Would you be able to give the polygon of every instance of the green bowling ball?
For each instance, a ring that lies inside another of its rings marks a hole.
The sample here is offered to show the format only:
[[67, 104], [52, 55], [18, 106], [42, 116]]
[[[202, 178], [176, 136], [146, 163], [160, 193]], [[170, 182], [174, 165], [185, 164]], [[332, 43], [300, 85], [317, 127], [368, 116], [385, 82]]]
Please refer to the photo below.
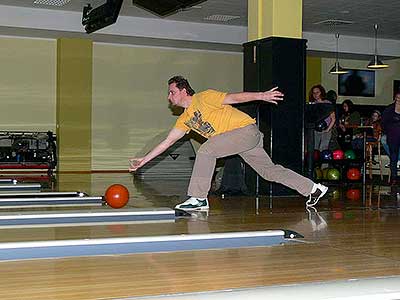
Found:
[[351, 160], [356, 159], [356, 156], [354, 151], [352, 150], [346, 150], [344, 154], [345, 158]]
[[336, 181], [340, 180], [340, 171], [338, 169], [334, 168], [330, 168], [327, 172], [327, 179], [330, 180]]

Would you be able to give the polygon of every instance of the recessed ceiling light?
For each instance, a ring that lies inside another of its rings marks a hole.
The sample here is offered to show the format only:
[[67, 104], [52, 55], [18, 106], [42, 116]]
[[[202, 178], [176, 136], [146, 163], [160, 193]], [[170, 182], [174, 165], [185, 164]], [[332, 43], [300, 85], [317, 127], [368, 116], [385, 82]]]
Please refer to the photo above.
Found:
[[224, 15], [211, 15], [209, 16], [204, 18], [205, 20], [212, 21], [227, 22], [235, 19], [239, 19], [240, 17], [241, 16]]
[[71, 1], [69, 0], [36, 0], [32, 3], [37, 4], [43, 5], [56, 6], [63, 6], [69, 2]]

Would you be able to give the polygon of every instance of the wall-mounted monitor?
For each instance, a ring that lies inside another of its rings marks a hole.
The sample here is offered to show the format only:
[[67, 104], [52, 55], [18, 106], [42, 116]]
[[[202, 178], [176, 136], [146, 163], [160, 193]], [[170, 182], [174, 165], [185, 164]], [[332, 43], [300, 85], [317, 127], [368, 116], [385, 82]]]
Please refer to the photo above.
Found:
[[341, 96], [371, 97], [375, 97], [375, 71], [367, 70], [349, 69], [347, 74], [343, 74], [339, 75], [338, 80], [338, 94]]

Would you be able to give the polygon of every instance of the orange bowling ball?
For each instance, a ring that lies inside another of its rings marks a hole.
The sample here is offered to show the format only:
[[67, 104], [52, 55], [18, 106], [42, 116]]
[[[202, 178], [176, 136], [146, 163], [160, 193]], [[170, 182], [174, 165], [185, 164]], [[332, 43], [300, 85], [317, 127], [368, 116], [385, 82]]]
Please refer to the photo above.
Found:
[[124, 186], [120, 184], [114, 184], [107, 188], [105, 195], [105, 199], [108, 205], [113, 208], [121, 208], [125, 206], [128, 203], [129, 199], [129, 193], [128, 189]]

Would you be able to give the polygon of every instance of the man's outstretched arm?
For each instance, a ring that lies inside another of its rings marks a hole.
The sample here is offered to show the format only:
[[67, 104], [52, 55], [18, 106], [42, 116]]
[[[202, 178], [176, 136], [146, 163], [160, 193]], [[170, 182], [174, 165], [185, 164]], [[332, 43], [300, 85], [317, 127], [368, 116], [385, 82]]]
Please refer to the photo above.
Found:
[[133, 158], [129, 159], [130, 168], [129, 169], [130, 172], [133, 172], [145, 165], [148, 162], [162, 153], [166, 150], [185, 135], [185, 131], [181, 130], [182, 129], [173, 128], [169, 133], [167, 137], [159, 144], [143, 157]]
[[275, 87], [268, 91], [262, 92], [251, 92], [231, 93], [227, 94], [222, 104], [235, 104], [248, 102], [252, 101], [259, 100], [271, 103], [276, 104], [279, 102], [277, 101], [282, 101], [283, 99], [284, 94], [277, 90], [278, 88], [279, 87]]

